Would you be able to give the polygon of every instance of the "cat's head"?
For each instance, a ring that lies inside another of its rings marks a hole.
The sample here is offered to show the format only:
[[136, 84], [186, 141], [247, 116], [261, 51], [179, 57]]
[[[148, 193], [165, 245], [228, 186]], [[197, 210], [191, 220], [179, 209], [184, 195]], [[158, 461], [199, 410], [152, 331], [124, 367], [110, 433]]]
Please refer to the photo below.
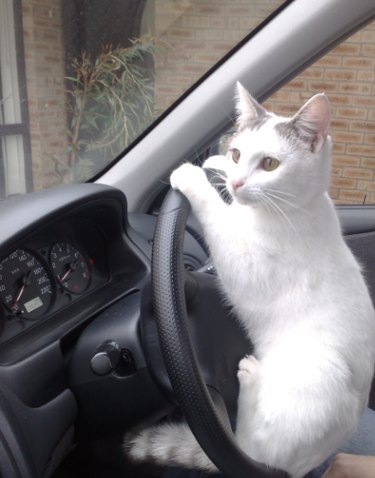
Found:
[[328, 133], [330, 122], [330, 107], [327, 97], [323, 94], [314, 95], [292, 118], [281, 117], [267, 111], [238, 83], [237, 88], [236, 108], [238, 113], [238, 132], [231, 142], [227, 154], [229, 162], [226, 167], [227, 177], [227, 187], [236, 202], [272, 209], [272, 203], [284, 210], [305, 205], [328, 189], [330, 180], [330, 150], [331, 143]]

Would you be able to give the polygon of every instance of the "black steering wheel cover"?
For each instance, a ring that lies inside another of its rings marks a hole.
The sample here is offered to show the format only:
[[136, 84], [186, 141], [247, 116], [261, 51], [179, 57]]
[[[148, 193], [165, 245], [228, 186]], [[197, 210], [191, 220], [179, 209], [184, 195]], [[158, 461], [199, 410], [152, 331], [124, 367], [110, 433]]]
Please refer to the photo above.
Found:
[[199, 444], [218, 469], [228, 477], [237, 478], [247, 478], [286, 477], [283, 472], [273, 471], [249, 458], [237, 445], [230, 425], [226, 408], [219, 392], [215, 391], [211, 396], [202, 376], [190, 335], [185, 298], [185, 272], [183, 260], [183, 242], [187, 217], [190, 211], [190, 206], [186, 198], [179, 191], [171, 190], [166, 197], [159, 214], [154, 237], [152, 260], [152, 278], [154, 313], [159, 335], [162, 353], [173, 390], [188, 423]]

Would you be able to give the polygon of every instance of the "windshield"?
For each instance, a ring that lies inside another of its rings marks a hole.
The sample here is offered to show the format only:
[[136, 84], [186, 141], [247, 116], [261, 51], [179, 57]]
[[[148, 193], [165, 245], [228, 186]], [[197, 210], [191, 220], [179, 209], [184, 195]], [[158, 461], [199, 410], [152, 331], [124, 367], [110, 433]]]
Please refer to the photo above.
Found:
[[0, 0], [0, 197], [43, 189], [59, 184], [85, 181], [95, 176], [115, 159], [190, 87], [242, 39], [282, 4], [282, 0], [232, 0], [223, 2], [205, 0]]

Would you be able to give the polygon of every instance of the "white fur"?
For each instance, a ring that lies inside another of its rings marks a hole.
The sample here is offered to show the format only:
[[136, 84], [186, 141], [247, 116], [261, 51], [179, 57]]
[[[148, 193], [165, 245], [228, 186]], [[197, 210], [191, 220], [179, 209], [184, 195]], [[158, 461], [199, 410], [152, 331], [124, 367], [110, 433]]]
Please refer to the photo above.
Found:
[[[207, 180], [202, 169], [190, 164], [181, 165], [171, 176], [171, 185], [187, 196], [202, 227], [223, 289], [254, 344], [256, 357], [247, 357], [240, 362], [238, 376], [240, 383], [236, 437], [241, 448], [252, 458], [269, 466], [284, 470], [295, 478], [300, 478], [322, 461], [349, 437], [366, 405], [374, 369], [375, 326], [373, 307], [359, 266], [343, 240], [335, 210], [327, 193], [330, 177], [331, 140], [327, 135], [329, 120], [329, 105], [324, 95], [315, 96], [292, 120], [272, 115], [260, 128], [252, 130], [245, 126], [261, 112], [256, 103], [246, 92], [239, 90], [240, 132], [229, 147], [241, 150], [239, 164], [218, 158], [209, 161], [226, 168], [226, 184], [233, 197], [233, 204], [225, 204]], [[263, 158], [269, 156], [280, 159], [280, 166], [274, 171], [266, 171], [261, 167]], [[289, 138], [277, 130], [277, 124], [296, 125]], [[194, 463], [181, 460], [184, 466], [196, 467]], [[244, 184], [236, 189], [231, 185], [240, 180]], [[182, 437], [190, 433], [181, 429]], [[143, 446], [141, 438], [136, 446]]]

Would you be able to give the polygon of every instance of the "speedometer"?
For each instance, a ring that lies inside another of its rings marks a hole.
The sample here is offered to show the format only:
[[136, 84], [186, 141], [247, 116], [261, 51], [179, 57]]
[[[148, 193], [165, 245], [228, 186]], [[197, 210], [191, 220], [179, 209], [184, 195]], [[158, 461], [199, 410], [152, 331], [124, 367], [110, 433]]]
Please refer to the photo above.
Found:
[[17, 316], [21, 316], [30, 319], [36, 319], [43, 315], [49, 308], [52, 302], [53, 293], [51, 281], [47, 270], [37, 258], [29, 252], [22, 249], [17, 249], [0, 262], [0, 298], [10, 312]]

